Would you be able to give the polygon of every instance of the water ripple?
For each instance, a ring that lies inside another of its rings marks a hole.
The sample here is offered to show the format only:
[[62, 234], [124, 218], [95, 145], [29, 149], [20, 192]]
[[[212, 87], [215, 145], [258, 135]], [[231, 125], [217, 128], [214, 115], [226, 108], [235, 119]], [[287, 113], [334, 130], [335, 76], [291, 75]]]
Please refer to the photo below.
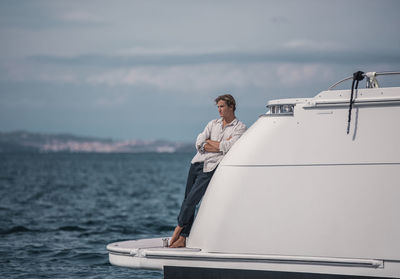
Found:
[[56, 153], [54, 154], [3, 154], [0, 163], [0, 257], [1, 273], [4, 278], [162, 278], [162, 271], [133, 270], [111, 266], [108, 261], [108, 256], [105, 246], [111, 242], [123, 240], [165, 236], [171, 233], [176, 223], [176, 218], [183, 195], [186, 176], [192, 154], [66, 154]]
[[56, 230], [65, 231], [83, 231], [87, 230], [78, 226], [63, 226], [59, 228]]
[[10, 228], [11, 229], [0, 230], [0, 235], [5, 235], [17, 233], [32, 232], [36, 232], [39, 230], [33, 230], [28, 228], [24, 226], [17, 226]]

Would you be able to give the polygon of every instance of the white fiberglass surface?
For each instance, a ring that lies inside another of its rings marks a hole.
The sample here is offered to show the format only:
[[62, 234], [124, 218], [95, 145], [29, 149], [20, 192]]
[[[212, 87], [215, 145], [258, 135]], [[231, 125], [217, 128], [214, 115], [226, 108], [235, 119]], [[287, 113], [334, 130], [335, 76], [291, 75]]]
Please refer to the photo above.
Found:
[[400, 232], [400, 202], [400, 190], [396, 181], [400, 181], [400, 165], [368, 165], [366, 166], [351, 166], [257, 167], [253, 168], [224, 166], [217, 170], [203, 200], [189, 239], [188, 247], [198, 247], [207, 252], [270, 254], [281, 255], [297, 255], [400, 260], [400, 243], [398, 239]]

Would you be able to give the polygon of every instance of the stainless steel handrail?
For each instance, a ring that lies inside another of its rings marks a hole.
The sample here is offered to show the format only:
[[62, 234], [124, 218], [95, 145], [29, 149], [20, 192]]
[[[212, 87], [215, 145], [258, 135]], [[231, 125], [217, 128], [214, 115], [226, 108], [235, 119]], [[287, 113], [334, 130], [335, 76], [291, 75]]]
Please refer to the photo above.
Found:
[[[348, 76], [350, 77], [346, 77], [346, 78], [339, 81], [329, 87], [328, 90], [331, 90], [339, 84], [343, 82], [348, 80], [352, 80], [353, 78], [353, 76]], [[400, 72], [381, 72], [379, 73], [375, 73], [375, 76], [390, 75], [399, 75], [400, 73]], [[365, 73], [364, 76], [367, 76], [367, 73]]]

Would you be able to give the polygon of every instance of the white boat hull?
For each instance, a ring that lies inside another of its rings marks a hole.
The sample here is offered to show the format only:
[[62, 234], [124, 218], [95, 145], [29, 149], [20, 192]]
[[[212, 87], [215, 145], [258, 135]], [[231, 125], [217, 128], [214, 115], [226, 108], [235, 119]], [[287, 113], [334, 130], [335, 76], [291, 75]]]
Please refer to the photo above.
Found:
[[[396, 273], [400, 274], [400, 262], [384, 262], [383, 260], [375, 259], [336, 258], [322, 257], [316, 257], [275, 255], [243, 254], [212, 253], [193, 248], [168, 248], [162, 247], [162, 238], [155, 238], [153, 239], [147, 239], [127, 241], [113, 243], [108, 245], [110, 263], [117, 266], [133, 268], [162, 270], [166, 267], [174, 267], [175, 269], [179, 267], [203, 269], [210, 271], [209, 269], [214, 270], [219, 274], [226, 270], [232, 273], [232, 270], [262, 271], [269, 272], [290, 272], [291, 275], [306, 274], [322, 274], [373, 277], [391, 277], [390, 275]], [[189, 268], [187, 272], [194, 272]]]
[[333, 276], [350, 276], [400, 278], [400, 124], [400, 87], [359, 89], [355, 94], [351, 122], [348, 127], [350, 90], [324, 91], [313, 98], [276, 100], [269, 102], [270, 111], [259, 118], [233, 146], [218, 166], [205, 194], [184, 249], [163, 248], [161, 239], [155, 239], [114, 243], [108, 246], [111, 264], [129, 267], [182, 271], [200, 268], [214, 273], [217, 279], [222, 270], [289, 273], [295, 277], [302, 274], [323, 275], [329, 278]]

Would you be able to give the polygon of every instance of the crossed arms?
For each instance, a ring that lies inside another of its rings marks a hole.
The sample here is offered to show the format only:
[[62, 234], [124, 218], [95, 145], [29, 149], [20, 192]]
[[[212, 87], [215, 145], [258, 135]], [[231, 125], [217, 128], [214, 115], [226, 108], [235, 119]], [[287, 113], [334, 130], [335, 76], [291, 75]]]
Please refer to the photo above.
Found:
[[239, 123], [239, 125], [234, 127], [229, 127], [229, 129], [233, 129], [231, 130], [229, 138], [218, 141], [212, 140], [211, 137], [212, 132], [214, 129], [214, 133], [220, 133], [220, 129], [218, 129], [217, 122], [219, 120], [211, 120], [207, 125], [203, 132], [198, 135], [196, 142], [196, 149], [200, 152], [222, 153], [223, 155], [227, 153], [230, 148], [239, 138], [245, 131], [246, 129], [245, 125]]
[[[220, 153], [220, 142], [208, 139], [207, 138], [206, 143], [204, 146], [204, 150], [208, 152]], [[226, 140], [229, 140], [233, 137], [230, 137]]]

